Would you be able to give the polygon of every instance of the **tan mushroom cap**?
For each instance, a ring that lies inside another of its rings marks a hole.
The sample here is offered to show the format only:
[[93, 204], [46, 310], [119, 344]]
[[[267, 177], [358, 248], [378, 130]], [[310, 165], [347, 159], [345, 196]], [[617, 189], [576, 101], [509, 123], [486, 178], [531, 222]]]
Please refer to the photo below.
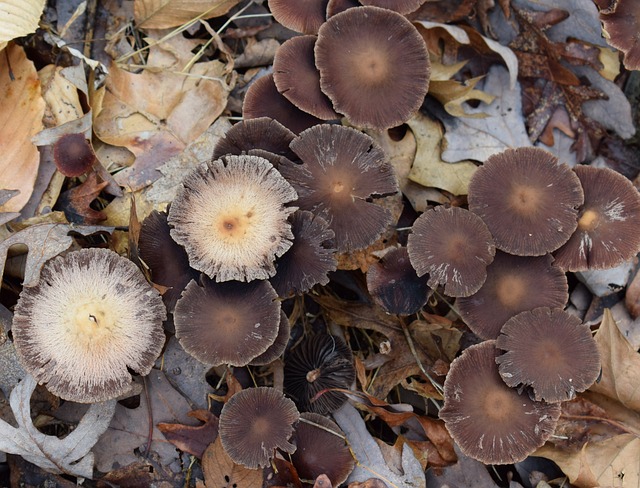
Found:
[[531, 386], [536, 401], [544, 400], [548, 402], [561, 402], [573, 399], [577, 392], [583, 392], [594, 383], [600, 372], [600, 360], [597, 346], [588, 326], [583, 325], [578, 318], [562, 310], [543, 307], [520, 313], [506, 322], [496, 342], [497, 347], [506, 352], [496, 358], [500, 374], [507, 385], [513, 387], [524, 385]]
[[222, 409], [219, 420], [219, 436], [224, 449], [233, 461], [251, 469], [268, 466], [270, 460], [275, 454], [275, 448], [288, 453], [293, 453], [296, 449], [294, 445], [289, 442], [294, 429], [294, 424], [299, 420], [299, 413], [292, 401], [284, 397], [280, 391], [269, 387], [258, 387], [243, 390], [232, 396]]
[[350, 8], [329, 18], [319, 29], [315, 50], [316, 65], [320, 72], [321, 89], [331, 100], [336, 111], [345, 115], [351, 123], [357, 126], [383, 130], [400, 125], [410, 119], [419, 109], [427, 92], [430, 74], [430, 62], [425, 42], [415, 27], [402, 15], [387, 9], [366, 6]]
[[167, 222], [174, 226], [170, 233], [174, 240], [185, 247], [192, 267], [203, 272], [217, 281], [265, 279], [275, 274], [274, 259], [289, 249], [293, 236], [287, 218], [296, 208], [284, 206], [297, 198], [296, 192], [265, 158], [254, 156], [236, 156], [232, 155], [203, 164], [184, 179], [183, 186], [171, 206]]
[[328, 0], [268, 0], [268, 4], [274, 19], [285, 27], [300, 33], [307, 34], [316, 34], [319, 28], [325, 20], [326, 10]]
[[132, 380], [128, 368], [142, 375], [148, 374], [161, 351], [165, 338], [162, 323], [166, 316], [166, 309], [158, 292], [149, 285], [140, 271], [132, 262], [107, 249], [84, 249], [54, 258], [42, 268], [39, 284], [30, 288], [24, 288], [16, 305], [12, 329], [16, 350], [23, 366], [40, 383], [44, 383], [51, 392], [64, 399], [84, 403], [93, 403], [115, 398], [129, 391]]
[[577, 166], [574, 170], [582, 185], [584, 192], [584, 205], [579, 209], [578, 227], [568, 241], [554, 253], [556, 260], [555, 265], [567, 271], [583, 271], [591, 269], [602, 269], [613, 268], [633, 258], [640, 250], [640, 194], [631, 181], [620, 174], [608, 168], [597, 168], [589, 166]]
[[452, 362], [444, 384], [445, 403], [439, 414], [449, 432], [464, 454], [486, 464], [507, 464], [522, 461], [544, 443], [553, 433], [560, 414], [560, 405], [533, 401], [526, 394], [519, 394], [517, 390], [507, 386], [499, 375], [495, 357], [500, 353], [495, 346], [495, 341], [486, 341], [466, 349], [463, 354]]
[[538, 256], [556, 250], [567, 241], [577, 226], [577, 209], [583, 202], [584, 195], [579, 180], [566, 163], [562, 165], [554, 155], [542, 149], [529, 147], [509, 149], [492, 156], [474, 173], [469, 186], [469, 209], [483, 219], [494, 238], [496, 248], [509, 253], [524, 256]]

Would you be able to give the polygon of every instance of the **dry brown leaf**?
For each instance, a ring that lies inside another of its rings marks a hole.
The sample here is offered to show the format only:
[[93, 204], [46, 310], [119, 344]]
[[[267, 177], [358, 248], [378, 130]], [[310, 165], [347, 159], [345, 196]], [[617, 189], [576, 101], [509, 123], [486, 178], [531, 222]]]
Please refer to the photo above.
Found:
[[182, 451], [193, 455], [198, 458], [202, 458], [208, 446], [216, 440], [218, 433], [218, 418], [209, 411], [200, 409], [189, 412], [188, 415], [204, 423], [198, 426], [168, 423], [158, 423], [157, 427], [169, 441]]
[[44, 9], [45, 4], [45, 0], [2, 0], [0, 3], [0, 51], [6, 47], [8, 41], [35, 32], [39, 24], [40, 17]]
[[202, 458], [202, 466], [207, 488], [229, 487], [242, 488], [251, 488], [262, 486], [263, 472], [261, 469], [250, 469], [234, 463], [224, 450], [219, 437], [206, 450]]
[[223, 15], [229, 11], [232, 7], [239, 3], [239, 0], [134, 0], [134, 14], [137, 25], [142, 28], [149, 29], [159, 29], [175, 27], [184, 24], [197, 17], [206, 19]]
[[2, 141], [2, 150], [0, 154], [0, 189], [11, 190], [20, 190], [19, 194], [0, 206], [0, 212], [15, 212], [21, 210], [27, 202], [33, 190], [39, 164], [39, 153], [36, 147], [31, 141], [31, 137], [41, 129], [45, 104], [41, 95], [41, 86], [34, 65], [26, 56], [22, 47], [10, 44], [0, 58], [0, 130], [0, 141]]

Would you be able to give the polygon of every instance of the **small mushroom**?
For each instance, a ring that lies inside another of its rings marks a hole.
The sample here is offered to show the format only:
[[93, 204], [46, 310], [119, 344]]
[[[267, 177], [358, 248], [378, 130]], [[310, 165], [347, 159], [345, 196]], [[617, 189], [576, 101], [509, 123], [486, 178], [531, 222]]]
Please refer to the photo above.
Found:
[[285, 397], [276, 388], [264, 387], [244, 389], [232, 396], [222, 409], [219, 420], [219, 436], [224, 449], [233, 461], [251, 469], [268, 466], [275, 453], [275, 449], [279, 449], [287, 453], [293, 453], [296, 449], [294, 445], [289, 442], [294, 429], [294, 424], [299, 420], [299, 414], [293, 402]]
[[48, 390], [63, 399], [83, 403], [94, 403], [118, 397], [131, 389], [130, 369], [142, 375], [148, 374], [161, 351], [165, 338], [162, 323], [166, 316], [166, 309], [158, 292], [149, 285], [140, 271], [132, 262], [109, 250], [96, 248], [79, 250], [53, 259], [44, 265], [37, 285], [23, 289], [15, 309], [12, 331], [17, 354], [24, 368], [40, 383], [45, 383]]
[[62, 134], [53, 145], [53, 160], [59, 172], [68, 177], [76, 177], [88, 172], [93, 166], [97, 159], [92, 147], [90, 143], [83, 134], [79, 133]]
[[529, 147], [509, 149], [492, 156], [474, 173], [469, 186], [469, 209], [483, 219], [494, 238], [496, 248], [509, 253], [524, 256], [539, 256], [556, 250], [567, 241], [577, 226], [577, 214], [584, 197], [580, 181], [566, 164], [561, 164], [554, 155], [542, 149]]
[[289, 249], [293, 236], [287, 218], [296, 208], [284, 206], [297, 198], [296, 192], [265, 158], [254, 156], [240, 156], [230, 155], [201, 165], [186, 177], [169, 211], [168, 220], [173, 227], [171, 234], [174, 240], [185, 247], [192, 267], [219, 281], [265, 279], [275, 274], [274, 260]]
[[252, 359], [249, 365], [254, 366], [261, 366], [269, 364], [278, 358], [284, 353], [290, 337], [291, 326], [288, 317], [282, 310], [281, 312], [280, 322], [278, 328], [278, 333], [273, 343], [269, 346], [265, 352]]
[[486, 225], [478, 216], [467, 210], [458, 207], [448, 208], [439, 206], [425, 212], [414, 222], [407, 246], [409, 257], [419, 277], [429, 273], [428, 285], [435, 289], [440, 284], [445, 285], [445, 294], [454, 297], [467, 297], [477, 292], [485, 281], [487, 274], [486, 268], [493, 260], [495, 252], [494, 241]]
[[360, 0], [363, 5], [375, 6], [395, 11], [404, 15], [408, 14], [417, 10], [426, 0]]
[[597, 346], [588, 326], [583, 325], [578, 318], [560, 309], [552, 309], [543, 307], [521, 313], [508, 320], [502, 328], [499, 336], [496, 341], [496, 346], [506, 352], [496, 358], [500, 374], [507, 385], [513, 387], [521, 385], [531, 386], [536, 401], [559, 402], [572, 400], [578, 392], [584, 391], [594, 383], [600, 373], [600, 360]]
[[320, 26], [324, 23], [325, 19], [326, 6], [329, 0], [268, 0], [268, 4], [274, 19], [285, 27], [294, 31], [305, 34], [316, 34]]
[[566, 244], [555, 252], [555, 265], [567, 271], [581, 271], [613, 268], [633, 258], [640, 250], [640, 195], [632, 183], [622, 175], [608, 168], [598, 168], [590, 166], [577, 166], [574, 170], [582, 185], [584, 192], [584, 204], [579, 211], [577, 228]]
[[640, 27], [640, 7], [637, 1], [629, 0], [616, 0], [607, 8], [600, 11], [600, 19], [603, 25], [603, 33], [609, 44], [624, 53], [624, 65], [629, 70], [640, 70], [640, 43], [637, 34]]
[[444, 421], [447, 429], [464, 454], [486, 464], [508, 464], [522, 461], [544, 443], [553, 433], [560, 414], [560, 404], [532, 401], [527, 395], [507, 386], [499, 375], [495, 357], [500, 353], [495, 346], [495, 341], [486, 341], [466, 349], [463, 354], [452, 362], [444, 384], [444, 406], [438, 414]]

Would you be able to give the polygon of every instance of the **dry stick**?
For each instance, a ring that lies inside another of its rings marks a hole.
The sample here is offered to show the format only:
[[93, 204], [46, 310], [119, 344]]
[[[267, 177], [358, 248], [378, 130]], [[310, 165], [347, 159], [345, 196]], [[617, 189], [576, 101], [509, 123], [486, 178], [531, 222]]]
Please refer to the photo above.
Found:
[[146, 376], [142, 376], [147, 407], [147, 411], [149, 420], [148, 433], [148, 437], [147, 444], [145, 448], [144, 457], [147, 458], [150, 452], [152, 440], [153, 440], [153, 426], [154, 426], [152, 409], [151, 405], [151, 401], [148, 389], [148, 385]]

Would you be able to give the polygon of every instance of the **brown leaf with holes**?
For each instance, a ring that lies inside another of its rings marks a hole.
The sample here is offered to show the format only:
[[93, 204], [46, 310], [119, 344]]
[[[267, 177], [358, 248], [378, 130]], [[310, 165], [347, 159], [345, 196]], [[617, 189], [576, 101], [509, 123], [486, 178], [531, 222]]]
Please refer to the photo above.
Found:
[[81, 184], [61, 194], [58, 200], [58, 204], [63, 210], [68, 221], [73, 223], [85, 225], [94, 225], [107, 219], [103, 212], [91, 208], [91, 203], [98, 198], [99, 194], [108, 184], [108, 182], [100, 181], [96, 172], [92, 171], [88, 175], [86, 180]]
[[263, 478], [263, 469], [249, 469], [243, 466], [235, 464], [223, 449], [220, 439], [218, 437], [205, 451], [202, 457], [202, 466], [207, 488], [253, 488], [262, 486]]
[[189, 412], [188, 415], [204, 423], [198, 426], [194, 426], [181, 424], [159, 423], [157, 426], [167, 440], [173, 444], [182, 451], [193, 455], [201, 459], [208, 446], [216, 440], [218, 433], [218, 418], [209, 411], [200, 409]]

